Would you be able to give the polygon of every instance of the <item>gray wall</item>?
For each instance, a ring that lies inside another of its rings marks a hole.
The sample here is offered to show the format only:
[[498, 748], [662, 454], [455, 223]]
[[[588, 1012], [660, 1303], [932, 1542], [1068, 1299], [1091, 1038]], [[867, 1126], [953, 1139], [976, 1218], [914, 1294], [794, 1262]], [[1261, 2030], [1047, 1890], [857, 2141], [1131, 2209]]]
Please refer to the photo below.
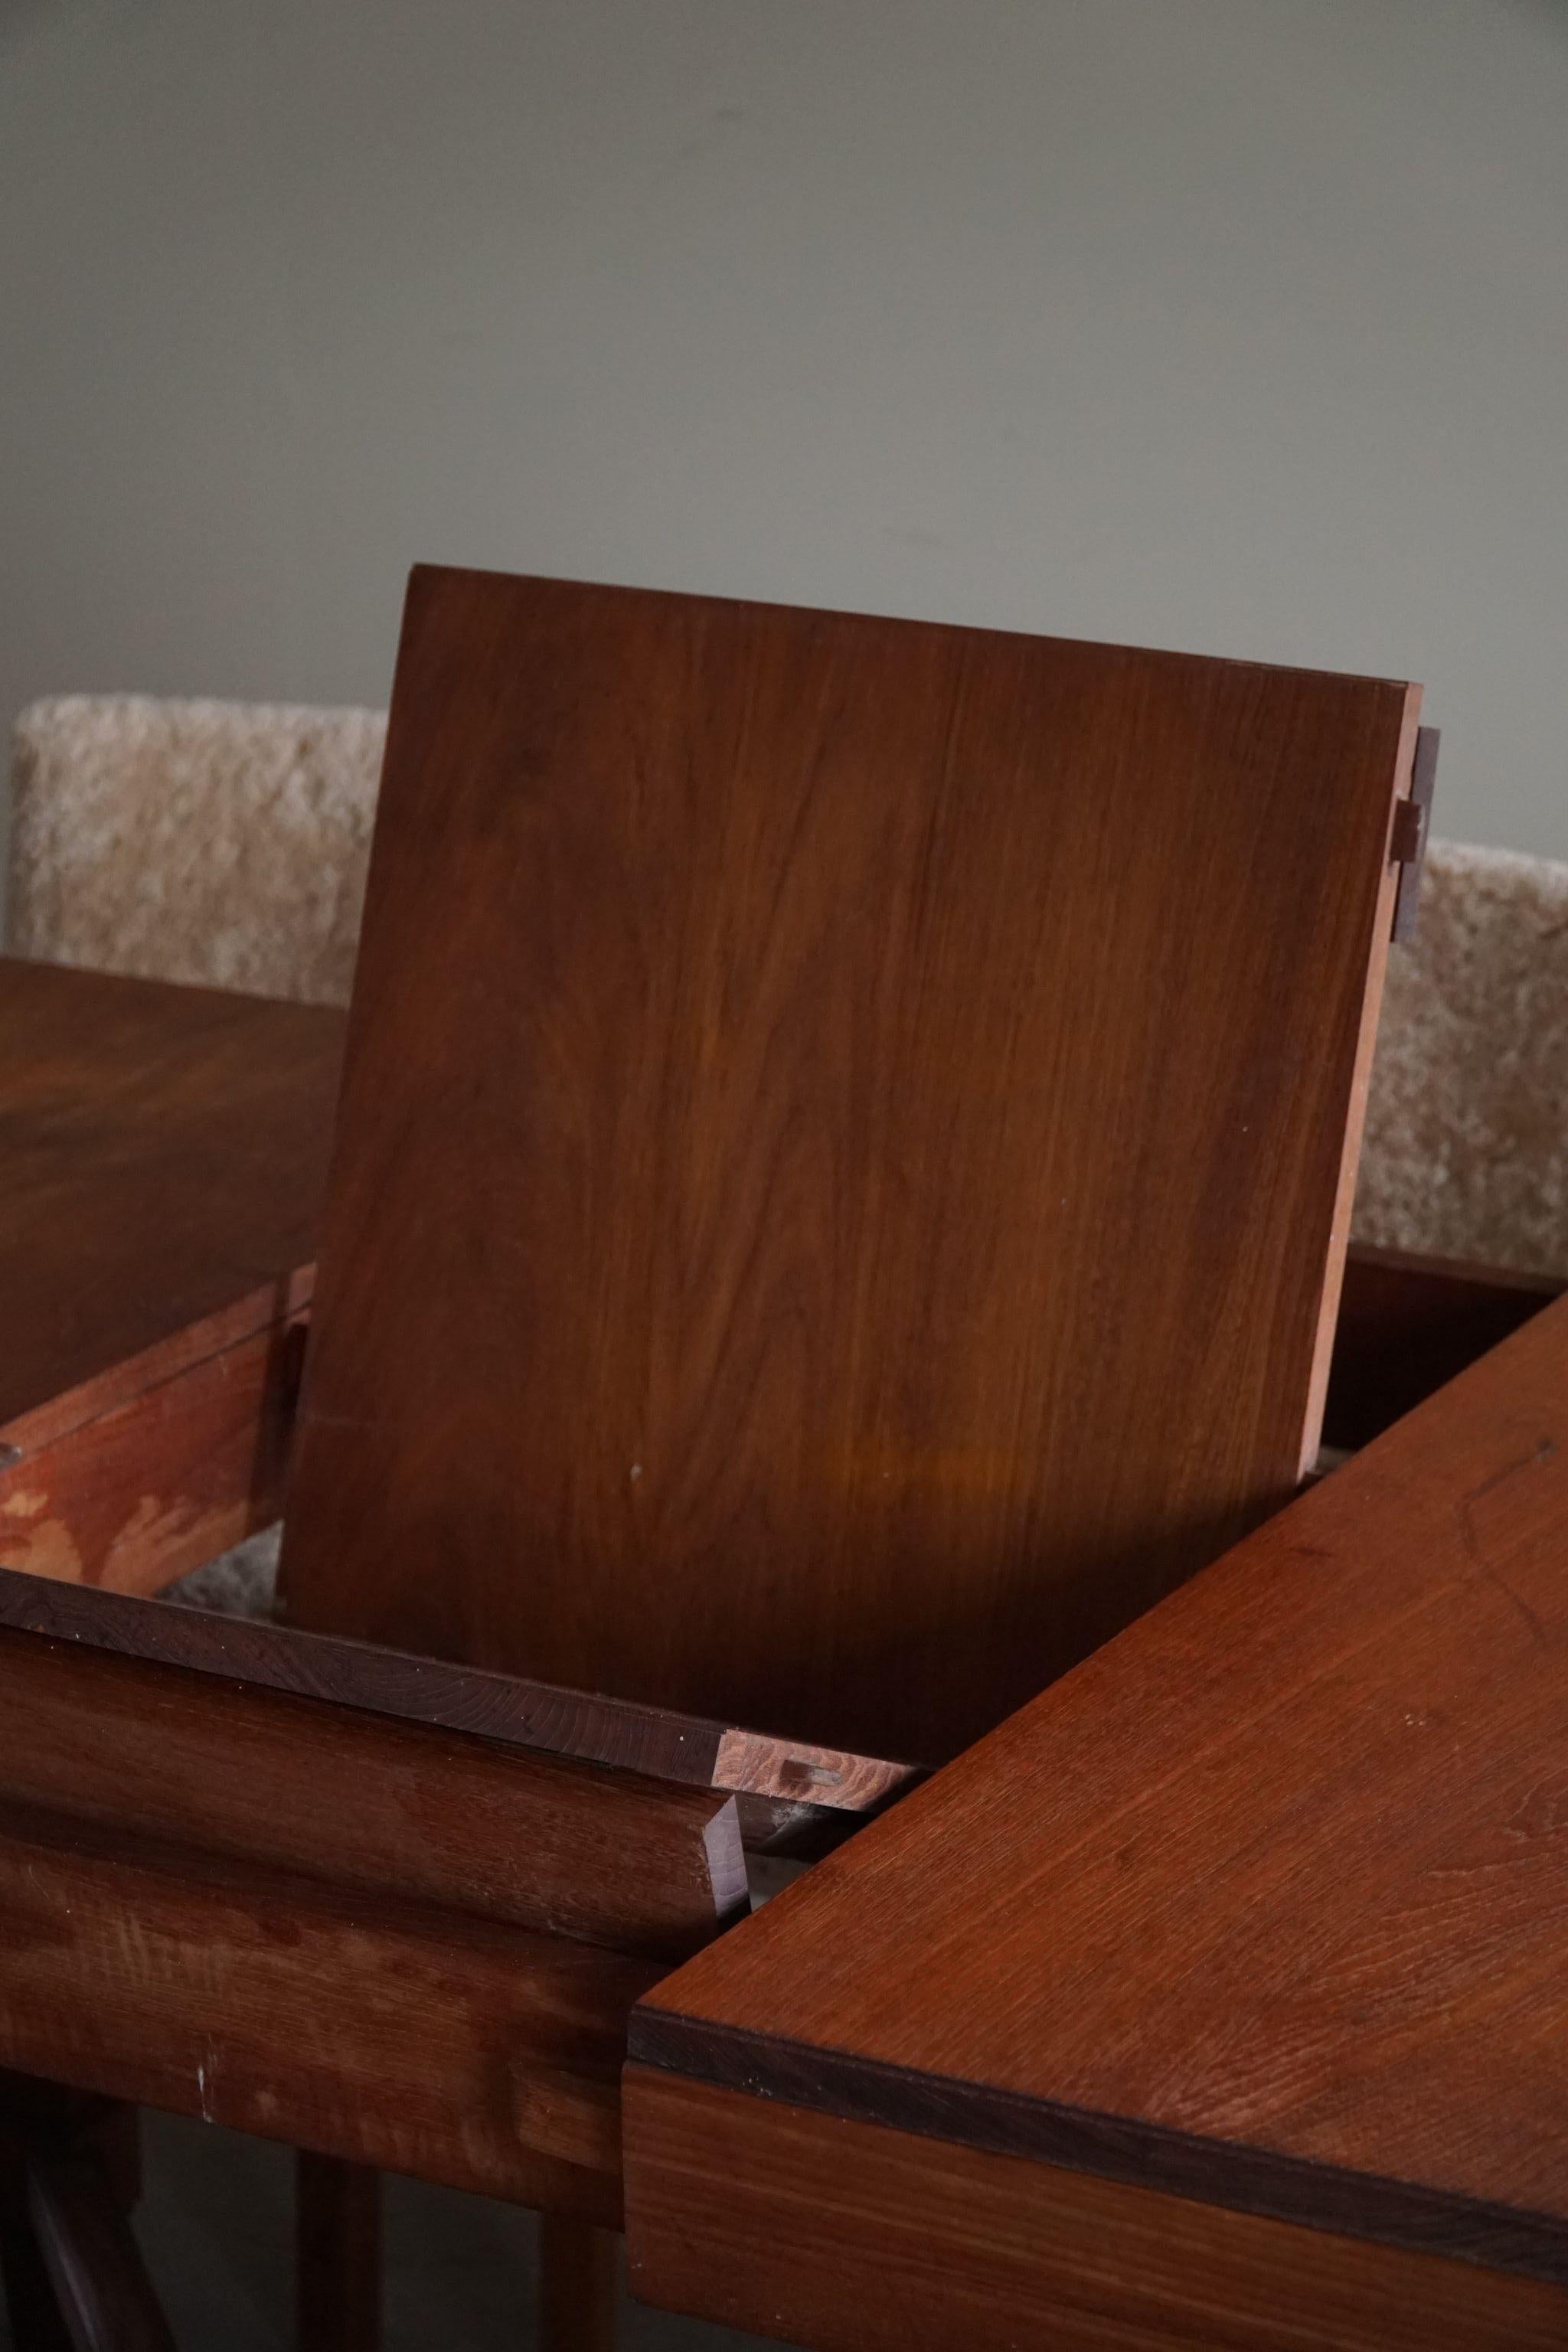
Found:
[[309, 699], [385, 698], [404, 572], [418, 557], [808, 600], [1422, 677], [1447, 737], [1440, 829], [1568, 857], [1568, 6], [1563, 0], [0, 0], [0, 719], [42, 691], [128, 688]]

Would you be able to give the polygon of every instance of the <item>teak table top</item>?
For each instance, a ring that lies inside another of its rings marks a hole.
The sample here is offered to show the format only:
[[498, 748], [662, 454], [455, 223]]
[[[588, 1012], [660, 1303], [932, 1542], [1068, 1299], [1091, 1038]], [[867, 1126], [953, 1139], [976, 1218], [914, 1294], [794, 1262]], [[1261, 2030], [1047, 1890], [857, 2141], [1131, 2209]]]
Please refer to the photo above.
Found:
[[283, 1282], [312, 1259], [330, 1145], [342, 1038], [342, 1016], [331, 1011], [0, 958], [0, 1438], [8, 1427], [266, 1286]]
[[[1568, 1798], [1568, 1300], [1544, 1313], [924, 1787], [787, 1895], [653, 1992], [634, 2017], [633, 2057], [731, 2092], [731, 2126], [769, 2132], [780, 2101], [951, 2145], [955, 2188], [973, 2150], [991, 2151], [1185, 2199], [1568, 2284], [1568, 2052], [1561, 2024], [1568, 1943], [1562, 1854]], [[652, 2095], [645, 2125], [628, 2104], [629, 2143], [654, 2182], [664, 2146]], [[1456, 2332], [1456, 2343], [1562, 2342], [1563, 2304], [1542, 2336]], [[854, 2275], [854, 2221], [841, 2216], [843, 2263]], [[876, 2149], [841, 2160], [863, 2183]], [[776, 2216], [786, 2271], [791, 2208]]]
[[1392, 893], [1390, 814], [1412, 754], [1417, 691], [1404, 685], [892, 620], [426, 569], [413, 576], [398, 665], [283, 1571], [296, 1621], [872, 1753], [937, 1760], [994, 1722], [1280, 1502], [1315, 1448]]

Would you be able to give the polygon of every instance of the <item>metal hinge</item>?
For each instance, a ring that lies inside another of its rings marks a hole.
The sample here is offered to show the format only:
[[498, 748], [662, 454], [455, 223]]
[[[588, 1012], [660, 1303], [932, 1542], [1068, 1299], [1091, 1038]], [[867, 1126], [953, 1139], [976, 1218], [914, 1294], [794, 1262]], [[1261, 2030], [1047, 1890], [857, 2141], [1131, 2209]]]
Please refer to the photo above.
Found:
[[1409, 941], [1415, 934], [1419, 897], [1427, 842], [1441, 730], [1423, 726], [1417, 730], [1408, 796], [1395, 802], [1389, 855], [1401, 869], [1396, 887], [1391, 936], [1394, 942]]

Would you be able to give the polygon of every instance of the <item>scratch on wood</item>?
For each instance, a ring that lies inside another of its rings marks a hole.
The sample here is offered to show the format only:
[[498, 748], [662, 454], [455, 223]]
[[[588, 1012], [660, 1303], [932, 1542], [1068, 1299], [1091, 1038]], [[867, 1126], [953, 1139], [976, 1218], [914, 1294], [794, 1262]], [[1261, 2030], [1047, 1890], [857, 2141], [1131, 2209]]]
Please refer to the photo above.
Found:
[[1459, 1499], [1455, 1507], [1456, 1523], [1466, 1555], [1488, 1583], [1510, 1604], [1526, 1626], [1535, 1643], [1544, 1650], [1552, 1647], [1551, 1638], [1538, 1615], [1514, 1589], [1486, 1555], [1474, 1520], [1475, 1508], [1493, 1491], [1521, 1472], [1554, 1460], [1558, 1449], [1554, 1441], [1544, 1435], [1528, 1454], [1508, 1464]]

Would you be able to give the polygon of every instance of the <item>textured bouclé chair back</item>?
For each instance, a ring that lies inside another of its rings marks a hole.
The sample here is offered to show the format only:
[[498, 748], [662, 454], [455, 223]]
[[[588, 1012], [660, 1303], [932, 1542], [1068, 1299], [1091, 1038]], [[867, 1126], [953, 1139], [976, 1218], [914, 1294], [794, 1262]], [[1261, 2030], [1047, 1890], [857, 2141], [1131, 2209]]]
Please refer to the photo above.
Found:
[[345, 1003], [349, 996], [385, 727], [384, 713], [132, 697], [69, 697], [37, 702], [21, 714], [13, 737], [10, 877], [5, 945], [11, 952], [47, 961], [314, 1002]]
[[1353, 1227], [1355, 1238], [1426, 1254], [1568, 1276], [1568, 866], [1500, 851], [1436, 842], [1428, 856], [1416, 939], [1391, 953]]

